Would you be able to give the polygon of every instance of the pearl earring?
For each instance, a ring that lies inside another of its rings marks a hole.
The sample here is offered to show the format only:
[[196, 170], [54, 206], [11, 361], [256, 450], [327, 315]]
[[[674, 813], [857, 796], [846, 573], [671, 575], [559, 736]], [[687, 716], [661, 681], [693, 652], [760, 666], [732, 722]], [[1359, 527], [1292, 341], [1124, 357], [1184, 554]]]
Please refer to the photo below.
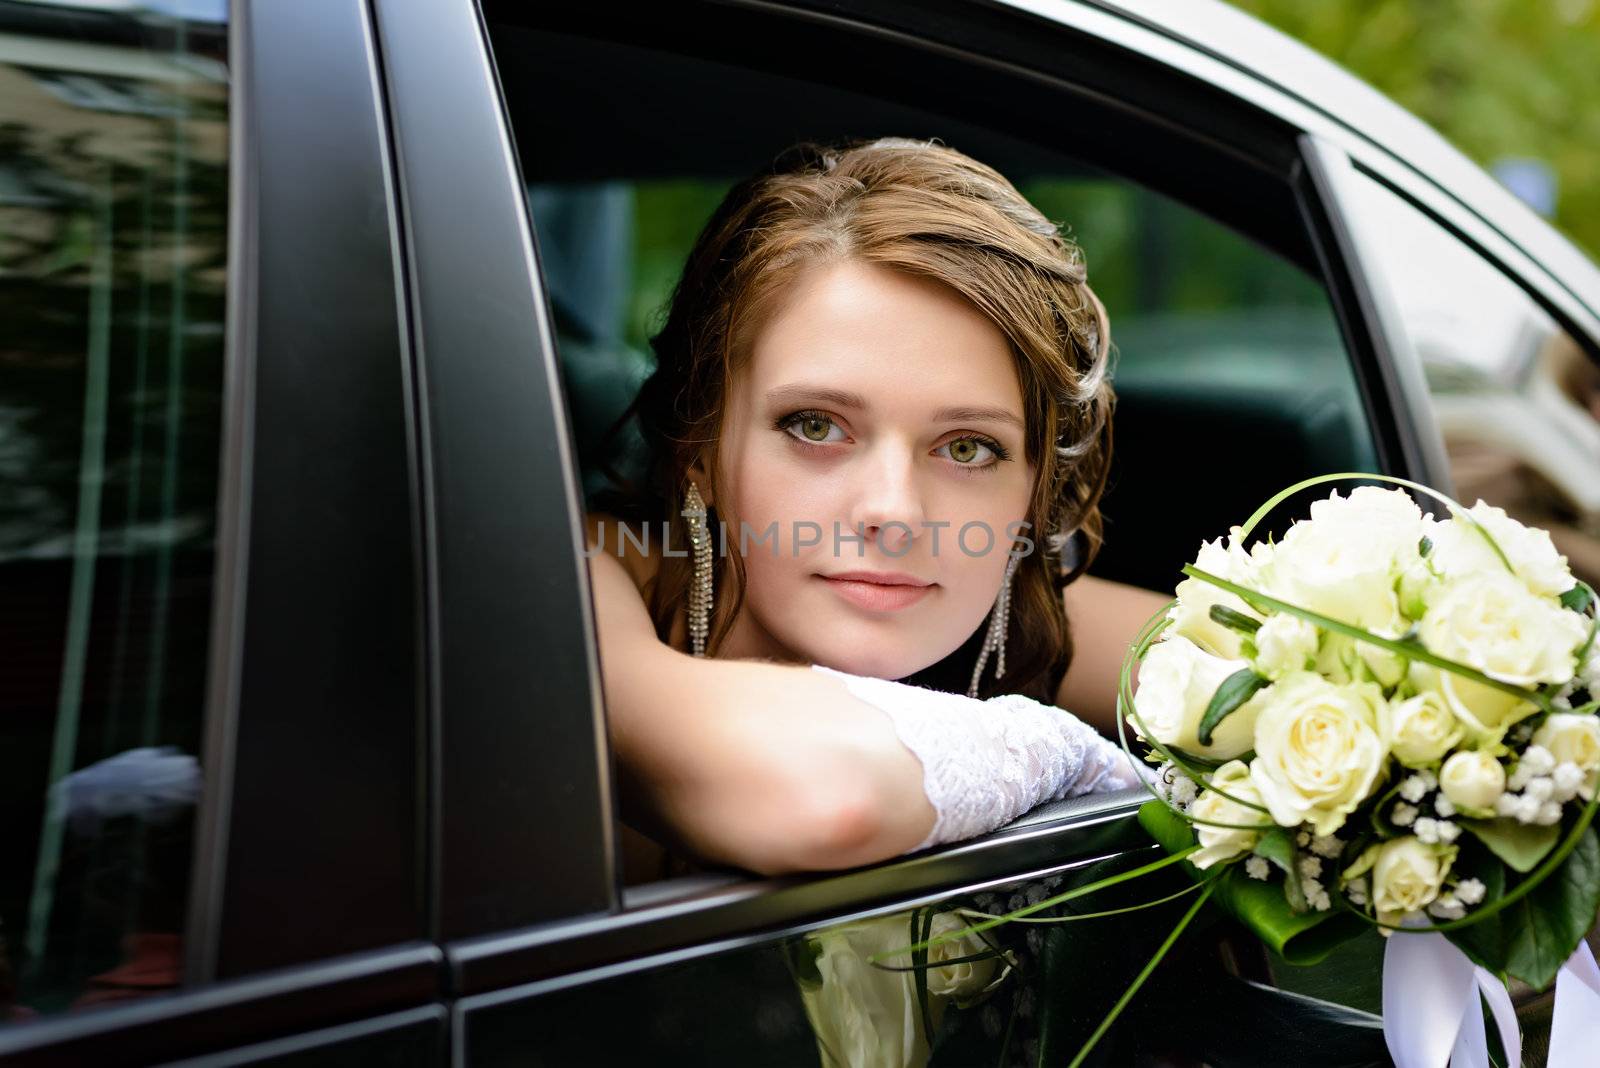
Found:
[[1001, 678], [1005, 675], [1006, 637], [1009, 624], [1012, 583], [1020, 556], [1011, 555], [1007, 565], [1002, 583], [990, 616], [989, 626], [967, 690], [967, 697], [977, 698], [980, 679], [991, 653], [997, 653], [995, 678]]
[[713, 598], [713, 587], [710, 532], [707, 522], [707, 508], [695, 484], [691, 480], [685, 493], [684, 507], [681, 514], [688, 519], [689, 537], [694, 557], [692, 581], [689, 591], [688, 626], [693, 656], [704, 658]]

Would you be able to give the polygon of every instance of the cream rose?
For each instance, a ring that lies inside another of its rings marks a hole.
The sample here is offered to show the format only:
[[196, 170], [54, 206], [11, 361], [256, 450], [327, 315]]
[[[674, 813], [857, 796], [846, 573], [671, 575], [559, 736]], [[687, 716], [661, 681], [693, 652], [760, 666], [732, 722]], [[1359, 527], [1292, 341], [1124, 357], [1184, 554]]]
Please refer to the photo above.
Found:
[[1345, 499], [1336, 493], [1311, 505], [1311, 520], [1294, 523], [1273, 551], [1271, 562], [1260, 573], [1264, 591], [1287, 602], [1363, 628], [1388, 628], [1400, 614], [1395, 581], [1417, 558], [1423, 527], [1422, 513], [1404, 492], [1359, 486]]
[[[1164, 745], [1177, 747], [1189, 753], [1217, 759], [1233, 758], [1252, 748], [1254, 715], [1241, 707], [1225, 718], [1213, 733], [1211, 746], [1201, 745], [1198, 738], [1199, 724], [1216, 690], [1227, 677], [1250, 666], [1243, 660], [1230, 660], [1211, 655], [1183, 635], [1170, 636], [1150, 647], [1140, 667], [1133, 705], [1149, 732]], [[1144, 736], [1139, 724], [1130, 717], [1129, 723]]]
[[1556, 713], [1549, 716], [1534, 733], [1531, 743], [1548, 749], [1557, 763], [1571, 762], [1585, 773], [1584, 783], [1579, 787], [1579, 794], [1586, 801], [1592, 799], [1600, 771], [1600, 719], [1591, 714]]
[[1382, 710], [1382, 731], [1391, 751], [1401, 763], [1411, 767], [1432, 765], [1442, 759], [1463, 737], [1463, 727], [1439, 692], [1425, 691], [1403, 700], [1386, 702]]
[[1255, 633], [1253, 640], [1257, 653], [1254, 662], [1257, 672], [1270, 679], [1276, 679], [1293, 671], [1306, 670], [1308, 660], [1316, 656], [1321, 632], [1315, 625], [1288, 613], [1275, 613], [1267, 618]]
[[[1172, 622], [1167, 634], [1186, 637], [1209, 653], [1229, 659], [1240, 657], [1242, 636], [1239, 632], [1213, 620], [1209, 613], [1213, 605], [1221, 605], [1253, 619], [1259, 617], [1241, 598], [1201, 579], [1187, 578], [1176, 587], [1177, 604], [1167, 613]], [[1203, 543], [1195, 560], [1195, 567], [1228, 581], [1253, 589], [1257, 561], [1239, 543], [1235, 535], [1240, 528], [1235, 526], [1226, 544], [1220, 539]]]
[[1276, 823], [1292, 827], [1308, 821], [1318, 836], [1332, 835], [1343, 825], [1347, 816], [1370, 794], [1388, 755], [1379, 731], [1379, 711], [1385, 702], [1380, 689], [1373, 683], [1334, 684], [1311, 672], [1291, 674], [1256, 694], [1235, 715], [1254, 712], [1256, 757], [1251, 764], [1251, 779]]
[[1456, 845], [1426, 844], [1414, 836], [1406, 836], [1371, 846], [1342, 874], [1346, 883], [1370, 871], [1372, 884], [1370, 898], [1380, 922], [1396, 925], [1407, 915], [1425, 908], [1437, 898], [1458, 852]]
[[1419, 636], [1425, 647], [1435, 654], [1476, 669], [1496, 680], [1529, 687], [1544, 683], [1563, 683], [1572, 678], [1576, 665], [1575, 651], [1588, 635], [1584, 618], [1550, 600], [1531, 593], [1519, 579], [1501, 569], [1473, 573], [1452, 581], [1430, 604], [1419, 626]]
[[1530, 701], [1419, 662], [1413, 662], [1409, 669], [1409, 681], [1419, 693], [1433, 692], [1441, 696], [1475, 745], [1492, 749], [1499, 748], [1506, 730], [1515, 723], [1538, 711], [1538, 706]]
[[[1533, 594], [1556, 598], [1575, 584], [1566, 556], [1559, 554], [1546, 530], [1527, 526], [1512, 518], [1502, 509], [1480, 500], [1466, 512], [1484, 529], [1479, 530], [1468, 520], [1459, 516], [1429, 525], [1428, 534], [1435, 544], [1430, 556], [1438, 570], [1450, 576], [1486, 571], [1505, 571], [1506, 562]], [[1504, 563], [1484, 535], [1485, 531], [1505, 556]]]
[[[804, 1008], [816, 1034], [823, 1068], [922, 1068], [930, 1056], [912, 971], [891, 971], [868, 963], [868, 956], [913, 944], [908, 913], [898, 913], [832, 927], [806, 939], [814, 957], [817, 977], [802, 977], [798, 983]], [[946, 1005], [945, 999], [930, 999], [929, 1010], [936, 1028]], [[910, 965], [909, 953], [902, 958], [890, 958], [886, 964]]]
[[1488, 752], [1476, 751], [1460, 751], [1451, 755], [1442, 765], [1439, 775], [1439, 785], [1444, 794], [1458, 809], [1468, 813], [1492, 813], [1496, 802], [1504, 792], [1506, 783], [1505, 770], [1498, 760]]
[[[987, 952], [991, 949], [980, 935], [974, 933], [931, 946], [928, 953], [927, 989], [931, 995], [953, 998], [959, 1006], [965, 1007], [984, 997], [1002, 983], [1012, 968], [1009, 958], [991, 957], [983, 960], [949, 964], [943, 962]], [[973, 922], [954, 912], [941, 912], [933, 917], [930, 938], [969, 927]]]
[[[1188, 861], [1200, 870], [1252, 850], [1260, 837], [1260, 830], [1247, 829], [1251, 824], [1262, 828], [1270, 823], [1267, 813], [1251, 808], [1247, 804], [1261, 805], [1261, 799], [1250, 777], [1249, 768], [1241, 761], [1233, 760], [1218, 768], [1210, 779], [1211, 783], [1244, 804], [1237, 803], [1211, 790], [1203, 790], [1187, 811], [1193, 819], [1201, 848], [1189, 856]], [[1230, 824], [1239, 826], [1212, 826], [1203, 820], [1218, 824]]]

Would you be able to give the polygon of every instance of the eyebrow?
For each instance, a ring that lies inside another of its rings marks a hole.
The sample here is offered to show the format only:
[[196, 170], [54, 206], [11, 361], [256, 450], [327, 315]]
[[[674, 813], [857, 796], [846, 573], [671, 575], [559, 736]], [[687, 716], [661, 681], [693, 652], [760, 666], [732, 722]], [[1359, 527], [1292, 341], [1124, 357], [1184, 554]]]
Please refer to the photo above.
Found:
[[[766, 394], [768, 401], [772, 404], [810, 402], [820, 402], [851, 410], [866, 411], [870, 406], [861, 394], [825, 386], [794, 383], [775, 387]], [[989, 421], [1010, 425], [1020, 430], [1025, 428], [1023, 419], [1010, 409], [1002, 407], [962, 405], [942, 408], [934, 413], [933, 422]]]

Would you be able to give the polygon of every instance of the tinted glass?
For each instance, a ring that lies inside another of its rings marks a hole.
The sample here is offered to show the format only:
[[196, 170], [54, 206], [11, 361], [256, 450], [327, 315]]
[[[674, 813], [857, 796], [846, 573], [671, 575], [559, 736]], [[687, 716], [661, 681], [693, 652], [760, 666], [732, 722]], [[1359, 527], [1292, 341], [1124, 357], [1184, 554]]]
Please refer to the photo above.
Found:
[[224, 2], [0, 4], [0, 413], [0, 710], [0, 836], [8, 846], [0, 878], [0, 1017], [18, 1018], [147, 994], [180, 982], [200, 739], [213, 568], [223, 346], [229, 81]]

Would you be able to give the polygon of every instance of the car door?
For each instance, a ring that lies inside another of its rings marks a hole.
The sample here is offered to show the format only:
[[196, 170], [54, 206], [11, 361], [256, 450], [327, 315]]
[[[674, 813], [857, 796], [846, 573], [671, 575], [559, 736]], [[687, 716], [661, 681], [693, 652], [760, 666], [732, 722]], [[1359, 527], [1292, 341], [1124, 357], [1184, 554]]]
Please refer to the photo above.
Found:
[[6, 944], [0, 1058], [25, 1064], [430, 1063], [445, 1053], [441, 958], [430, 920], [421, 500], [398, 202], [371, 10], [361, 0], [159, 5], [7, 4], [0, 13], [0, 126], [9, 147], [0, 166], [4, 504], [0, 624], [14, 638], [4, 662], [6, 820], [13, 852], [0, 877], [0, 920]]
[[[936, 136], [995, 165], [1082, 242], [1121, 350], [1116, 485], [1107, 499], [1108, 541], [1096, 574], [1165, 589], [1203, 538], [1215, 537], [1284, 483], [1331, 469], [1381, 470], [1440, 483], [1446, 476], [1418, 371], [1360, 300], [1363, 278], [1311, 173], [1303, 125], [1232, 91], [1238, 73], [1200, 55], [1175, 64], [1172, 42], [1088, 5], [1064, 4], [1058, 20], [992, 6], [692, 4], [648, 11], [487, 3], [434, 6], [432, 47], [479, 51], [488, 71], [473, 90], [503, 104], [510, 166], [494, 165], [492, 190], [471, 178], [476, 204], [526, 194], [526, 213], [477, 248], [538, 297], [513, 386], [535, 410], [539, 441], [515, 436], [531, 475], [499, 485], [491, 506], [547, 553], [553, 593], [541, 606], [512, 592], [528, 632], [562, 651], [524, 653], [552, 678], [541, 700], [446, 719], [442, 808], [444, 941], [455, 993], [452, 1042], [457, 1064], [680, 1063], [1032, 1063], [1071, 1059], [1190, 905], [1159, 877], [1070, 904], [1070, 913], [1127, 911], [1077, 923], [999, 928], [969, 972], [939, 972], [931, 992], [910, 973], [871, 968], [863, 958], [965, 917], [1017, 908], [1139, 865], [1158, 855], [1133, 819], [1140, 793], [1060, 802], [981, 839], [848, 872], [765, 880], [730, 871], [622, 886], [589, 614], [576, 552], [582, 494], [609, 457], [599, 427], [618, 412], [646, 366], [649, 327], [693, 235], [728, 186], [794, 140], [882, 134]], [[1200, 1053], [1248, 1056], [1236, 1019], [1276, 1017], [1304, 1063], [1358, 1063], [1375, 1055], [1373, 1018], [1311, 1002], [1265, 1002], [1275, 970], [1225, 923], [1189, 938], [1099, 1043], [1100, 1064]], [[459, 853], [479, 842], [504, 865]]]

